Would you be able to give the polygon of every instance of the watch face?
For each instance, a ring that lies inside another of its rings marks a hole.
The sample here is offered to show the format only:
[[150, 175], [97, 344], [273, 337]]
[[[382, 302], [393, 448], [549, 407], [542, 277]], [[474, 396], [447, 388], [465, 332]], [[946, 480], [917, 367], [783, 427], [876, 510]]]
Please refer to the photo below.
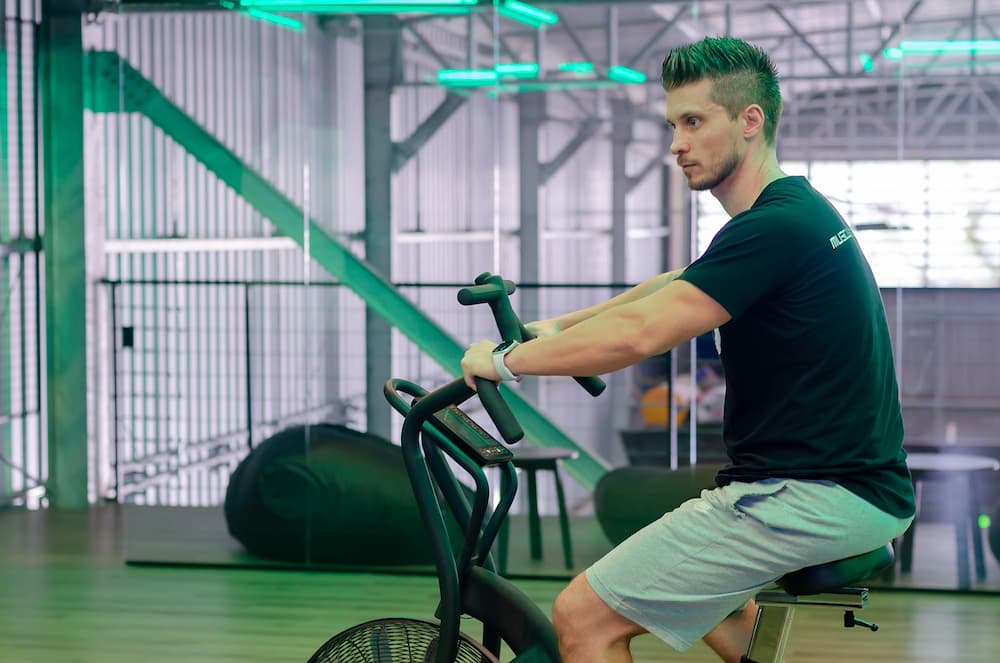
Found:
[[519, 342], [511, 340], [512, 341], [505, 341], [496, 346], [493, 350], [494, 354], [495, 353], [505, 352], [516, 346]]

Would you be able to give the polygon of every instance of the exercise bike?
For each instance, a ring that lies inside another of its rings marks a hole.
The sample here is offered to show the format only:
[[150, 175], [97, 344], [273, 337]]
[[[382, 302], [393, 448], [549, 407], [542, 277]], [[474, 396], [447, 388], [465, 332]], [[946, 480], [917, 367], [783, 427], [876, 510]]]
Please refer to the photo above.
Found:
[[[333, 636], [317, 650], [308, 663], [499, 663], [502, 644], [513, 656], [509, 663], [561, 663], [555, 632], [547, 616], [511, 582], [498, 575], [490, 551], [518, 488], [512, 453], [458, 407], [476, 393], [504, 441], [511, 445], [523, 437], [523, 431], [491, 380], [477, 379], [475, 392], [459, 378], [431, 392], [409, 381], [393, 378], [383, 388], [388, 402], [404, 416], [401, 437], [402, 454], [423, 521], [432, 543], [440, 594], [435, 620], [408, 618], [378, 619], [359, 624]], [[865, 607], [869, 590], [853, 586], [893, 563], [892, 549], [888, 546], [862, 555], [796, 571], [778, 580], [779, 590], [761, 592], [756, 598], [759, 607], [755, 627], [743, 663], [781, 663], [790, 628], [792, 614], [798, 605], [820, 605], [846, 608], [844, 626], [865, 626], [874, 631], [878, 626], [856, 618], [853, 611]], [[474, 285], [460, 290], [458, 298], [463, 305], [489, 304], [503, 340], [528, 340], [532, 337], [513, 312], [509, 300], [515, 285], [489, 273], [478, 276]], [[465, 533], [460, 553], [455, 557], [441, 508], [442, 499]], [[482, 622], [484, 632], [479, 642], [459, 630], [463, 614]], [[470, 503], [447, 458], [466, 471], [476, 487]], [[489, 509], [491, 489], [484, 468], [498, 468], [500, 476], [496, 507]], [[599, 378], [583, 377], [575, 379], [595, 397], [606, 387]]]
[[[459, 378], [431, 392], [409, 381], [395, 378], [388, 381], [383, 391], [391, 406], [404, 416], [400, 443], [405, 463], [424, 526], [431, 540], [441, 599], [436, 614], [439, 621], [403, 618], [379, 619], [354, 626], [332, 637], [312, 657], [309, 663], [413, 663], [499, 663], [502, 642], [518, 663], [556, 663], [560, 661], [554, 629], [545, 614], [513, 584], [498, 574], [490, 551], [515, 497], [517, 482], [512, 452], [457, 407], [476, 394], [505, 442], [512, 445], [523, 437], [523, 431], [492, 381], [477, 378], [475, 392]], [[504, 340], [524, 341], [533, 337], [514, 315], [508, 298], [515, 290], [514, 284], [492, 274], [481, 274], [474, 285], [460, 290], [457, 298], [462, 305], [488, 304]], [[454, 555], [441, 507], [443, 500], [465, 534], [459, 555]], [[465, 614], [484, 624], [480, 642], [459, 631], [461, 616]], [[468, 474], [475, 486], [471, 503], [449, 464], [448, 457]], [[500, 476], [495, 507], [490, 508], [491, 488], [484, 469], [497, 468]], [[598, 378], [576, 378], [593, 396], [599, 395], [606, 385]]]

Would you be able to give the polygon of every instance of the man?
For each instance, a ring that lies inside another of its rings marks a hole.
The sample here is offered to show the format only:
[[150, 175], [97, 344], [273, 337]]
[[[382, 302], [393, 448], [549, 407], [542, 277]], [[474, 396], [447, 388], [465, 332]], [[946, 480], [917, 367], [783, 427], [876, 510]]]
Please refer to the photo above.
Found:
[[673, 133], [671, 149], [692, 190], [710, 190], [731, 217], [703, 255], [685, 269], [657, 276], [604, 303], [534, 325], [541, 337], [494, 354], [490, 340], [471, 345], [462, 362], [467, 382], [475, 375], [495, 380], [532, 375], [587, 375], [614, 371], [670, 349], [696, 336], [717, 328], [727, 388], [723, 427], [730, 464], [719, 473], [716, 490], [706, 491], [635, 534], [569, 584], [552, 609], [564, 662], [630, 661], [629, 640], [647, 630], [682, 652], [702, 637], [725, 661], [738, 662], [749, 638], [755, 614], [754, 594], [789, 571], [874, 550], [905, 531], [915, 507], [902, 444], [902, 425], [888, 331], [881, 299], [870, 269], [846, 223], [804, 178], [786, 176], [778, 165], [774, 143], [782, 104], [775, 69], [765, 52], [739, 39], [711, 38], [669, 52], [663, 63], [661, 80], [667, 95], [667, 122]]

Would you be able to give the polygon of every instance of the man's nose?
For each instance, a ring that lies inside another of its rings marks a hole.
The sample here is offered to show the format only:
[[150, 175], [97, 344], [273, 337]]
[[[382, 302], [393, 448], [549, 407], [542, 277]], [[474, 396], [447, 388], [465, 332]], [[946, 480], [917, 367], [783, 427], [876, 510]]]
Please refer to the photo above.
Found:
[[688, 151], [688, 144], [680, 137], [679, 132], [675, 131], [672, 136], [670, 146], [670, 151], [672, 155], [677, 156], [681, 153]]

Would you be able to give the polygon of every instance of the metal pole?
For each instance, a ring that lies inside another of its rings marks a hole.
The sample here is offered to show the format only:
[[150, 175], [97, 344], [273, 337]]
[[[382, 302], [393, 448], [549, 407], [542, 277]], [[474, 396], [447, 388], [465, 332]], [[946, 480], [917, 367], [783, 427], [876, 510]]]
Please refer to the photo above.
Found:
[[252, 383], [253, 375], [252, 371], [251, 332], [250, 327], [251, 323], [250, 306], [250, 284], [244, 284], [244, 322], [245, 326], [244, 353], [246, 377], [245, 390], [247, 429], [247, 450], [253, 450], [253, 426], [254, 422], [253, 413], [253, 394]]

